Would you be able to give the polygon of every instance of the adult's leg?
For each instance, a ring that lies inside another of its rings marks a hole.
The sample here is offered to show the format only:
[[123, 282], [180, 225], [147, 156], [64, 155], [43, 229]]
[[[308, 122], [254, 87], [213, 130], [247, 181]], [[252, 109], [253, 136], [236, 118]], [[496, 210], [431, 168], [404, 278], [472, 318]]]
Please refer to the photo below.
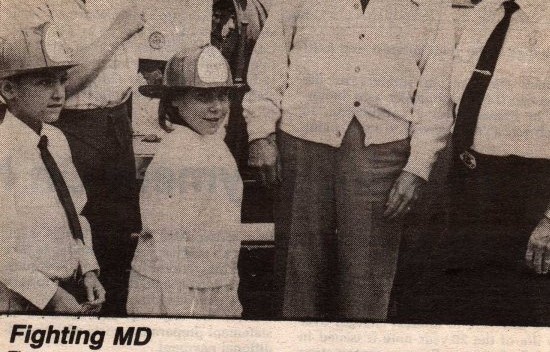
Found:
[[547, 279], [531, 274], [522, 262], [530, 234], [542, 217], [550, 199], [550, 174], [545, 167], [524, 159], [512, 157], [503, 158], [478, 156], [478, 168], [467, 171], [459, 162], [455, 163], [451, 176], [453, 184], [451, 220], [449, 236], [442, 248], [447, 257], [442, 266], [447, 269], [434, 279], [431, 311], [433, 318], [431, 322], [443, 323], [506, 325], [529, 325], [541, 323], [548, 314], [550, 304]]
[[338, 293], [339, 315], [344, 320], [369, 320], [382, 321], [387, 318], [388, 307], [395, 273], [403, 225], [402, 219], [392, 220], [384, 219], [383, 214], [388, 195], [393, 184], [401, 172], [409, 156], [409, 140], [405, 140], [377, 145], [364, 146], [364, 132], [358, 121], [354, 119], [350, 125], [338, 153], [337, 175], [336, 179], [338, 239], [338, 275], [339, 289]]
[[102, 309], [102, 315], [124, 315], [126, 302], [130, 265], [136, 243], [129, 235], [134, 231], [138, 231], [140, 226], [137, 188], [130, 129], [126, 106], [122, 105], [116, 108], [87, 110], [64, 110], [57, 125], [65, 134], [70, 146], [74, 162], [87, 192], [88, 202], [84, 211], [92, 230], [93, 246], [101, 271], [100, 279], [107, 292], [107, 300]]
[[335, 243], [335, 207], [333, 181], [335, 169], [334, 158], [335, 148], [299, 139], [280, 131], [278, 140], [282, 164], [283, 179], [275, 208], [275, 277], [278, 294], [278, 310], [284, 318], [330, 318], [333, 305], [332, 299], [335, 291], [333, 285], [336, 254]]

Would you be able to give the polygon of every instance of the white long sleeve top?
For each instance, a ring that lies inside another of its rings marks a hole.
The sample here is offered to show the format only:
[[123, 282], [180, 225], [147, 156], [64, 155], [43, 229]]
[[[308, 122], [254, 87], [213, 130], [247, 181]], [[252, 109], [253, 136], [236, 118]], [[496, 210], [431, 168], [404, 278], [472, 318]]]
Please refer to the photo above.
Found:
[[[89, 224], [83, 216], [79, 216], [85, 244], [72, 236], [66, 214], [58, 197], [52, 180], [42, 160], [38, 146], [40, 136], [8, 111], [0, 127], [0, 281], [10, 289], [20, 294], [40, 309], [44, 308], [53, 296], [57, 288], [56, 279], [66, 279], [72, 276], [79, 266], [83, 273], [93, 270], [100, 270], [92, 249], [92, 240]], [[69, 147], [65, 137], [61, 131], [45, 123], [40, 134], [48, 136], [48, 148], [55, 160], [69, 189], [76, 211], [80, 214], [86, 202], [86, 194], [77, 172], [73, 164]]]
[[247, 79], [252, 90], [245, 97], [243, 104], [250, 140], [265, 137], [275, 131], [277, 123], [283, 131], [299, 138], [336, 147], [340, 145], [348, 126], [355, 115], [365, 130], [365, 145], [386, 143], [411, 137], [411, 154], [405, 170], [427, 179], [438, 151], [444, 146], [452, 124], [452, 106], [450, 98], [450, 80], [454, 39], [449, 0], [371, 0], [363, 14], [359, 0], [329, 1], [305, 0], [279, 0], [271, 6], [270, 13], [253, 53]]

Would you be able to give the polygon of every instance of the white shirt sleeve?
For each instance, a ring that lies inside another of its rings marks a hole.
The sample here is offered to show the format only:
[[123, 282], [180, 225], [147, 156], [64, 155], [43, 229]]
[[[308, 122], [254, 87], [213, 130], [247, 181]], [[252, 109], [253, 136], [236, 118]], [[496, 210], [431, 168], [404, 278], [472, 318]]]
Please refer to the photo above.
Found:
[[422, 73], [417, 88], [413, 110], [413, 122], [411, 128], [411, 152], [407, 166], [403, 169], [427, 180], [431, 171], [432, 166], [436, 159], [439, 151], [444, 148], [452, 127], [452, 104], [450, 92], [451, 87], [450, 83], [451, 79], [453, 51], [454, 47], [454, 32], [453, 28], [450, 2], [439, 6], [443, 7], [439, 17], [439, 24], [433, 38], [429, 40], [419, 67]]
[[265, 138], [276, 130], [276, 125], [281, 116], [281, 105], [284, 92], [287, 88], [289, 67], [288, 66], [289, 54], [294, 28], [291, 20], [295, 15], [296, 7], [289, 6], [286, 1], [281, 1], [272, 7], [270, 14], [254, 48], [248, 71], [247, 79], [251, 90], [245, 96], [243, 103], [243, 114], [246, 121], [250, 141], [261, 138]]
[[57, 285], [35, 267], [32, 259], [24, 253], [16, 250], [19, 236], [18, 231], [20, 227], [18, 223], [20, 220], [15, 211], [15, 199], [13, 193], [9, 191], [13, 188], [7, 173], [10, 168], [1, 161], [0, 163], [0, 210], [0, 281], [4, 283], [9, 289], [19, 294], [25, 298], [40, 309], [44, 309], [55, 293], [57, 289]]

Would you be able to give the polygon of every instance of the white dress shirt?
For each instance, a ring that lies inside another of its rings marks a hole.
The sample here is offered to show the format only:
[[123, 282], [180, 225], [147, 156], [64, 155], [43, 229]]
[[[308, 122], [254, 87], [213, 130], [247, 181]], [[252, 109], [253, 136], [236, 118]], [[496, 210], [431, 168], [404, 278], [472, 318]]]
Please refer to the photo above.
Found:
[[438, 151], [444, 147], [452, 122], [452, 106], [450, 98], [450, 77], [454, 39], [450, 2], [443, 0], [370, 0], [364, 15], [359, 0], [330, 1], [300, 0], [287, 1], [283, 0], [273, 4], [265, 26], [255, 47], [248, 74], [251, 92], [246, 95], [243, 104], [250, 140], [265, 137], [274, 131], [278, 122], [283, 131], [302, 139], [338, 147], [352, 119], [355, 115], [365, 130], [365, 145], [386, 143], [411, 137], [411, 155], [405, 169], [427, 180]]
[[[40, 136], [8, 111], [0, 127], [0, 281], [10, 289], [20, 294], [39, 308], [43, 309], [55, 293], [58, 285], [51, 280], [70, 278], [80, 265], [83, 273], [99, 268], [92, 250], [91, 232], [87, 220], [79, 215], [85, 244], [73, 238], [65, 211], [58, 197], [51, 178], [44, 164], [37, 146]], [[86, 194], [73, 163], [69, 147], [65, 137], [61, 131], [45, 123], [40, 134], [48, 137], [48, 148], [55, 160], [68, 187], [77, 212], [80, 214], [86, 202]]]
[[[480, 113], [474, 138], [473, 149], [481, 153], [500, 156], [515, 155], [530, 158], [550, 158], [550, 6], [547, 0], [517, 0], [520, 9], [513, 14], [503, 47], [498, 60], [493, 77], [486, 93]], [[454, 102], [459, 105], [465, 88], [477, 63], [482, 50], [491, 33], [504, 14], [502, 5], [503, 0], [484, 0], [470, 14], [468, 27], [462, 35], [456, 54], [453, 73], [452, 94]]]
[[[7, 19], [5, 23], [0, 26], [7, 26], [32, 27], [47, 22], [54, 24], [59, 31], [69, 50], [75, 53], [93, 43], [100, 35], [106, 31], [120, 10], [129, 5], [137, 6], [134, 0], [87, 0], [85, 4], [80, 0], [2, 0], [2, 4], [4, 15]], [[87, 109], [112, 107], [123, 103], [129, 96], [137, 77], [137, 59], [128, 52], [126, 43], [116, 51], [113, 57], [101, 71], [98, 76], [81, 91], [67, 99], [65, 108], [72, 109]]]
[[237, 262], [241, 242], [240, 223], [243, 185], [235, 161], [222, 138], [222, 134], [211, 136], [202, 136], [185, 127], [175, 125], [175, 130], [165, 136], [154, 158], [146, 172], [140, 195], [140, 205], [142, 213], [143, 232], [150, 234], [141, 237], [133, 259], [132, 268], [143, 275], [160, 281], [165, 303], [170, 306], [176, 307], [180, 305], [178, 294], [180, 288], [211, 288], [238, 283]]

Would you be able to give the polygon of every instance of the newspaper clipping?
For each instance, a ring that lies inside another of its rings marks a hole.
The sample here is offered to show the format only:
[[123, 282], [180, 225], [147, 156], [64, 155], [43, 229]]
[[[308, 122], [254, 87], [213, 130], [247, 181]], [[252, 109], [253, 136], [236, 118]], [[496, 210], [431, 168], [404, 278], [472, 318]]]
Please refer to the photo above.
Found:
[[0, 351], [303, 351], [550, 351], [550, 4], [543, 0], [0, 0]]

